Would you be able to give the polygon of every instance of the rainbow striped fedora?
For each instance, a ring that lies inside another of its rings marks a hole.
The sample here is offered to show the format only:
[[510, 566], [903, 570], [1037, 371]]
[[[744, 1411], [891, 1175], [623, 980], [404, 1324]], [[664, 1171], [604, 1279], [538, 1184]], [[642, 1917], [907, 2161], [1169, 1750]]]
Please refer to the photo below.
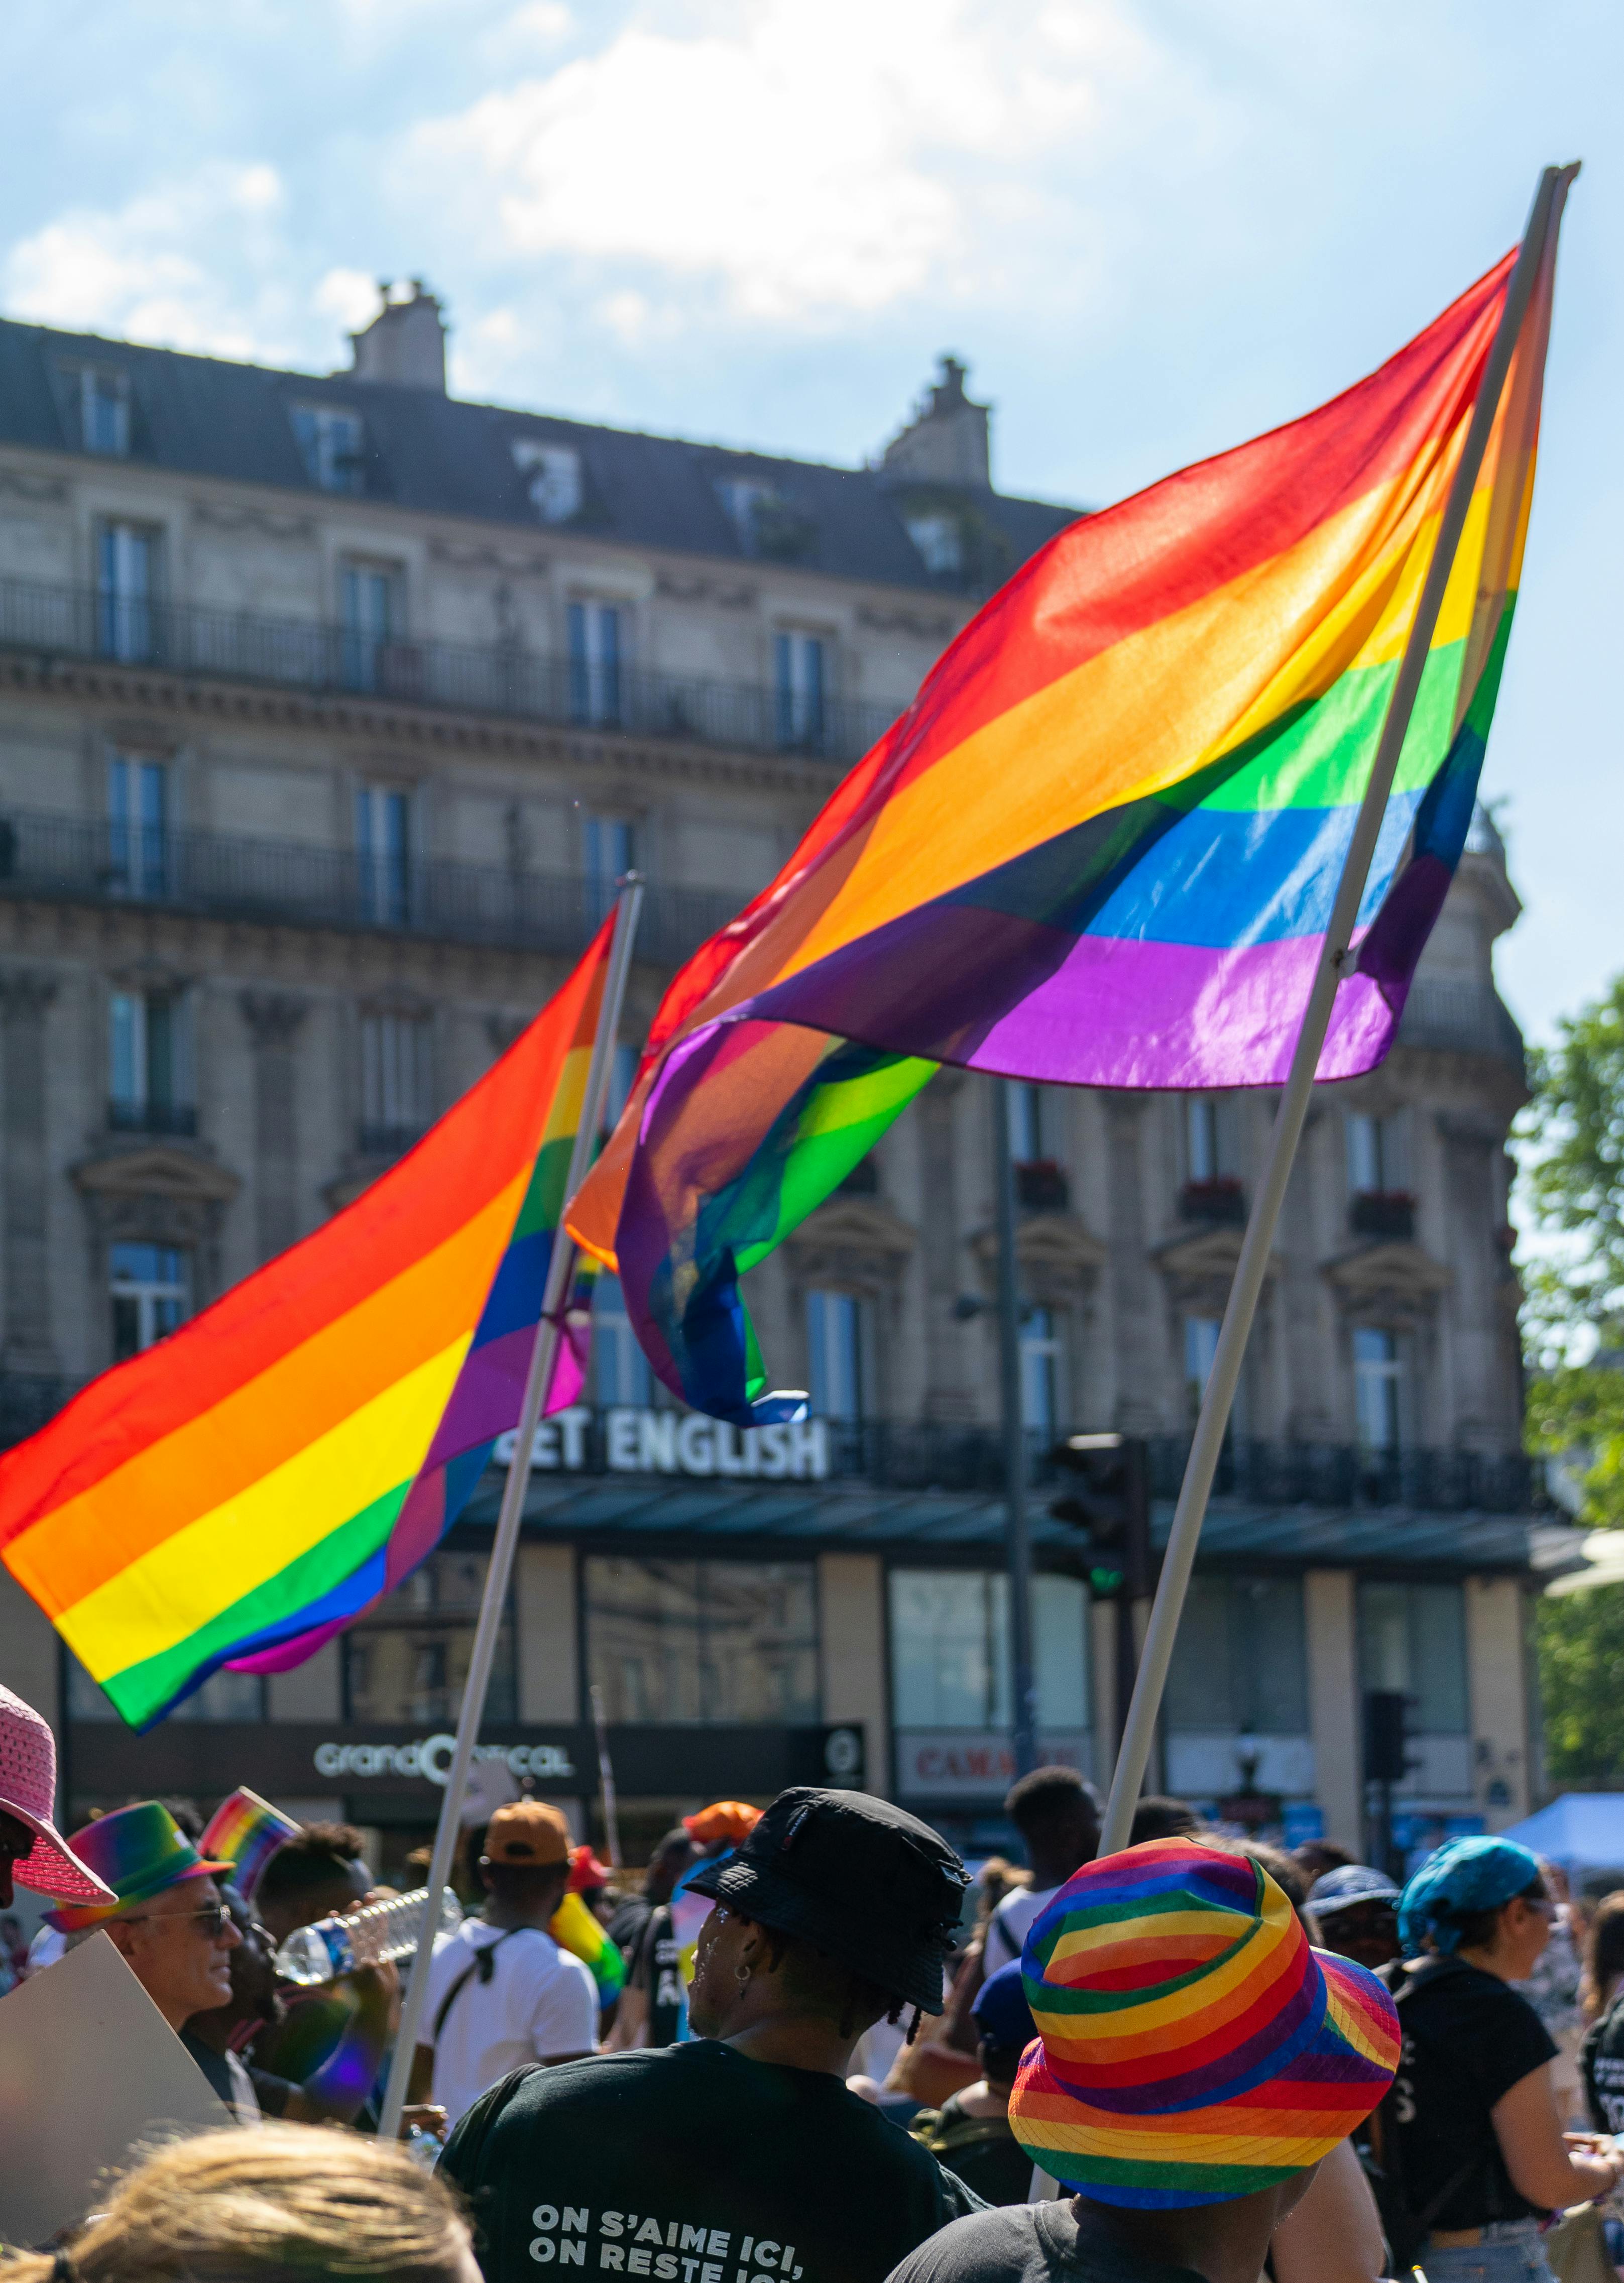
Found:
[[1399, 2055], [1399, 2027], [1393, 2002], [1377, 1978], [1348, 1960], [1312, 1950], [1284, 1891], [1252, 1858], [1183, 1837], [1143, 1844], [1082, 1867], [1033, 1922], [1022, 1956], [1023, 1979], [1040, 2039], [1029, 2046], [1008, 2109], [1013, 2132], [1037, 2166], [1101, 2202], [1144, 2208], [1185, 2207], [1231, 2200], [1277, 2184], [1320, 2159], [1371, 2111], [1390, 2084]]

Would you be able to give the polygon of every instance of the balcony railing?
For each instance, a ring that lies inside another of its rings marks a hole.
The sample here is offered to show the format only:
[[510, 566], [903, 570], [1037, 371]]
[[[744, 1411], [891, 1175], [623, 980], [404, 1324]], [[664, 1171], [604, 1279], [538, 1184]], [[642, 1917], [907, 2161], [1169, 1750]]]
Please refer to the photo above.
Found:
[[1017, 1162], [1013, 1168], [1017, 1204], [1022, 1211], [1031, 1212], [1065, 1212], [1069, 1206], [1069, 1185], [1067, 1173], [1057, 1162], [1046, 1159]]
[[1413, 1240], [1417, 1202], [1410, 1193], [1398, 1191], [1364, 1191], [1354, 1194], [1349, 1202], [1349, 1224], [1353, 1234], [1371, 1238], [1406, 1242]]
[[[183, 829], [144, 836], [143, 862], [132, 863], [128, 828], [113, 823], [12, 809], [0, 818], [0, 894], [167, 909], [240, 922], [392, 933], [567, 954], [579, 951], [602, 921], [611, 891], [580, 876], [519, 871], [449, 860], [431, 860], [404, 867], [382, 895], [375, 862], [361, 853]], [[654, 884], [646, 897], [638, 937], [638, 954], [660, 964], [676, 964], [734, 916], [740, 900], [733, 892]]]
[[108, 1125], [110, 1132], [175, 1137], [194, 1137], [198, 1131], [198, 1113], [195, 1105], [155, 1102], [136, 1103], [114, 1099], [108, 1104]]
[[567, 658], [540, 658], [511, 642], [474, 646], [436, 640], [386, 641], [345, 626], [142, 599], [121, 601], [90, 588], [0, 579], [0, 648], [110, 660], [321, 695], [371, 696], [392, 702], [767, 752], [786, 752], [843, 764], [859, 758], [895, 719], [893, 705], [824, 696], [812, 716], [784, 713], [775, 687], [688, 676], [622, 665], [609, 689], [585, 690], [580, 672]]
[[1179, 1213], [1182, 1219], [1207, 1225], [1232, 1226], [1244, 1224], [1247, 1216], [1245, 1197], [1240, 1180], [1229, 1175], [1185, 1181], [1179, 1194]]

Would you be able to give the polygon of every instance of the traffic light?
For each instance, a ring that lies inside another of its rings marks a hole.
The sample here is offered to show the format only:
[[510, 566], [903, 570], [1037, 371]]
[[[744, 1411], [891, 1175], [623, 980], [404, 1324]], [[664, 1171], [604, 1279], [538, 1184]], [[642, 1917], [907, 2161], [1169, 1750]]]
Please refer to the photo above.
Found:
[[1399, 1782], [1410, 1771], [1411, 1765], [1407, 1753], [1407, 1715], [1410, 1700], [1403, 1693], [1368, 1689], [1364, 1695], [1364, 1774], [1367, 1780], [1385, 1783]]
[[1050, 1503], [1052, 1516], [1086, 1535], [1090, 1588], [1097, 1598], [1145, 1599], [1154, 1591], [1154, 1568], [1151, 1546], [1148, 1450], [1143, 1438], [1115, 1434], [1074, 1435], [1055, 1446], [1050, 1456], [1068, 1479], [1063, 1494]]

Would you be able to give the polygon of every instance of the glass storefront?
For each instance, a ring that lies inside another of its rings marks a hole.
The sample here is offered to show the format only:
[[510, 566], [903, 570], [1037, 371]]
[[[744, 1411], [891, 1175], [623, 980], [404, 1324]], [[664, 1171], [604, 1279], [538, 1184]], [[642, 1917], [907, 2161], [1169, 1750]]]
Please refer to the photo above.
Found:
[[610, 1723], [809, 1725], [819, 1719], [817, 1598], [814, 1564], [591, 1556], [583, 1564], [588, 1679], [602, 1690]]
[[[430, 1556], [389, 1598], [341, 1638], [346, 1719], [358, 1723], [448, 1724], [456, 1721], [471, 1653], [487, 1563], [484, 1552], [443, 1550]], [[498, 1641], [486, 1702], [486, 1719], [493, 1724], [513, 1721], [517, 1713], [514, 1626], [510, 1601]]]

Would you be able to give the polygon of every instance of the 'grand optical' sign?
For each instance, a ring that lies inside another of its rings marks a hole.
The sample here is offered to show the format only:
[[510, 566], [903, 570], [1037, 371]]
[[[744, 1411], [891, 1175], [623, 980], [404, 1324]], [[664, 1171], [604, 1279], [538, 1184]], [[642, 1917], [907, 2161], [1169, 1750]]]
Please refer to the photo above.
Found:
[[[764, 1480], [824, 1480], [831, 1471], [828, 1422], [818, 1419], [742, 1430], [695, 1413], [615, 1406], [595, 1414], [587, 1406], [573, 1406], [540, 1423], [532, 1449], [532, 1471], [614, 1472]], [[517, 1438], [510, 1432], [497, 1440], [493, 1456], [502, 1466], [510, 1464]]]
[[[315, 1748], [315, 1768], [322, 1777], [419, 1778], [442, 1788], [447, 1784], [456, 1742], [454, 1735], [443, 1733], [405, 1743], [322, 1741]], [[515, 1778], [571, 1779], [576, 1772], [569, 1749], [558, 1744], [484, 1744], [475, 1747], [475, 1760], [502, 1762]]]

